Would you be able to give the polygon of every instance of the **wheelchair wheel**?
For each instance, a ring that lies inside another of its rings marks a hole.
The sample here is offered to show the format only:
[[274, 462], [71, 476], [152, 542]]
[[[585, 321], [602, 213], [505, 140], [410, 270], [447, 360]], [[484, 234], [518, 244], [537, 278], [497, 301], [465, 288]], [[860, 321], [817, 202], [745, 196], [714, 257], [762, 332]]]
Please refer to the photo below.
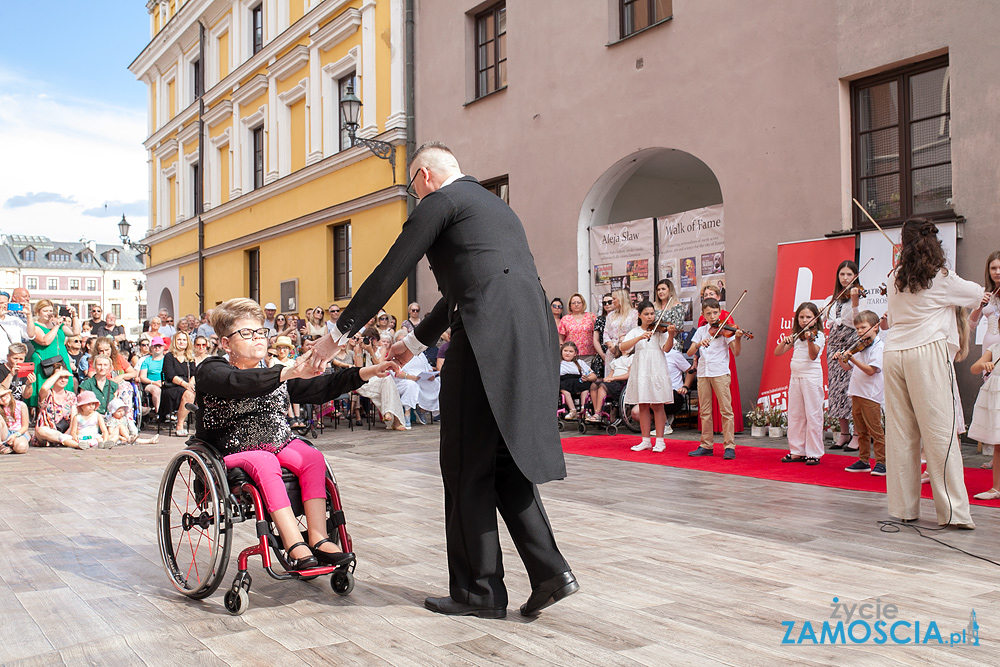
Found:
[[249, 605], [249, 598], [248, 593], [241, 588], [235, 592], [231, 590], [226, 593], [224, 599], [225, 609], [232, 615], [241, 615], [245, 612]]
[[230, 555], [232, 526], [226, 513], [223, 495], [225, 475], [219, 469], [220, 465], [198, 451], [183, 450], [172, 459], [163, 476], [158, 496], [158, 541], [165, 569], [174, 587], [181, 593], [194, 599], [202, 599], [212, 594], [218, 587], [224, 576]]
[[625, 403], [625, 393], [623, 392], [619, 399], [619, 416], [621, 421], [628, 429], [634, 433], [640, 433], [640, 426], [637, 420], [633, 419], [631, 412], [633, 406]]
[[355, 583], [353, 573], [346, 569], [337, 569], [331, 576], [331, 587], [334, 592], [342, 597], [348, 595], [353, 591]]

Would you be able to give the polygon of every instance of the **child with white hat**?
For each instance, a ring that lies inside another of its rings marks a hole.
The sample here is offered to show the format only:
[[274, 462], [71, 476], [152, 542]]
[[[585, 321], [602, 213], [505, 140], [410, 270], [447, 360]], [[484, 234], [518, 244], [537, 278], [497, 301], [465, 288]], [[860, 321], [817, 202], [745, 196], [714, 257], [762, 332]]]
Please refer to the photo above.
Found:
[[128, 411], [126, 404], [120, 399], [116, 398], [110, 401], [108, 405], [108, 411], [105, 421], [109, 434], [109, 439], [119, 445], [126, 444], [156, 444], [158, 440], [158, 435], [148, 438], [139, 438], [138, 428]]

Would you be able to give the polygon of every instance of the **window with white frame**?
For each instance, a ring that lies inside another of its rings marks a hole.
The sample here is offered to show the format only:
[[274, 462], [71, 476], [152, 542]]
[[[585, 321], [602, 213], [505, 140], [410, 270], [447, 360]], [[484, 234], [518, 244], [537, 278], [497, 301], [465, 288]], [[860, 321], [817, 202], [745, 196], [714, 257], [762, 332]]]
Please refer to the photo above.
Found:
[[349, 88], [353, 91], [356, 96], [358, 93], [357, 84], [356, 69], [339, 78], [337, 86], [338, 92], [338, 98], [334, 113], [337, 125], [340, 129], [338, 150], [345, 150], [351, 147], [351, 140], [348, 131], [344, 128], [340, 114], [340, 107], [339, 102], [346, 94]]
[[58, 290], [58, 278], [50, 277], [47, 280], [47, 289], [51, 291]]
[[80, 291], [80, 279], [76, 278], [70, 278], [69, 281], [69, 289], [72, 291]]
[[112, 313], [116, 319], [121, 319], [121, 303], [112, 303], [111, 305]]
[[121, 281], [116, 279], [112, 281], [112, 288], [115, 290], [120, 290], [121, 288]]
[[30, 290], [34, 290], [38, 289], [38, 277], [25, 277], [25, 285], [26, 289]]
[[258, 53], [264, 46], [263, 3], [259, 3], [250, 9], [250, 33], [251, 55]]
[[97, 279], [87, 279], [86, 284], [87, 291], [97, 291]]

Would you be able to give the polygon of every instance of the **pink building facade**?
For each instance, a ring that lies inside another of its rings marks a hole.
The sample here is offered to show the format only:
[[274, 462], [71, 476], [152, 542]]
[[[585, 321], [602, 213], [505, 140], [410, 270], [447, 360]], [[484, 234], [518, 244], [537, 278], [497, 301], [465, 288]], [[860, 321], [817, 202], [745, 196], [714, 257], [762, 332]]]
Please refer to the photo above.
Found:
[[[738, 323], [757, 332], [765, 332], [771, 306], [777, 244], [858, 230], [863, 225], [850, 199], [866, 201], [890, 227], [917, 212], [958, 222], [957, 271], [966, 278], [981, 281], [986, 255], [1000, 246], [996, 236], [1000, 171], [995, 104], [1000, 92], [1000, 6], [975, 1], [875, 3], [863, 0], [779, 0], [763, 3], [694, 0], [582, 3], [571, 0], [476, 2], [472, 0], [416, 0], [415, 73], [417, 144], [434, 139], [453, 147], [466, 174], [507, 184], [510, 204], [524, 222], [548, 296], [588, 293], [591, 267], [589, 228], [720, 204], [725, 208], [725, 272], [730, 295], [749, 290]], [[774, 344], [759, 337], [740, 356], [740, 389], [745, 407], [756, 398], [764, 358]], [[624, 37], [637, 16], [623, 14], [622, 5], [660, 11], [647, 28]], [[438, 298], [426, 266], [418, 276], [418, 300], [429, 304]], [[968, 403], [976, 396], [969, 379], [963, 393]]]

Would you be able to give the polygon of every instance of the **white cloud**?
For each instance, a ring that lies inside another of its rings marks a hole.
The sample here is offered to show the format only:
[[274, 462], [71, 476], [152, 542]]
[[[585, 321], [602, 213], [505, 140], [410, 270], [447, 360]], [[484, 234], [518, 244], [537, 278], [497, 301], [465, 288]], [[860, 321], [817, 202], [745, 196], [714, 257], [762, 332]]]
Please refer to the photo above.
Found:
[[[14, 201], [13, 205], [0, 208], [0, 231], [10, 234], [35, 234], [63, 240], [76, 240], [82, 237], [109, 243], [118, 242], [115, 219], [122, 214], [122, 202], [128, 202], [126, 213], [135, 231], [147, 229], [147, 209], [134, 206], [148, 199], [148, 169], [143, 141], [146, 137], [146, 111], [116, 106], [105, 101], [81, 99], [47, 92], [34, 83], [0, 71], [0, 138], [4, 159], [0, 161], [0, 202]], [[107, 218], [94, 216], [107, 202], [109, 211], [113, 202], [119, 210]], [[133, 239], [141, 238], [142, 233], [133, 233]]]

